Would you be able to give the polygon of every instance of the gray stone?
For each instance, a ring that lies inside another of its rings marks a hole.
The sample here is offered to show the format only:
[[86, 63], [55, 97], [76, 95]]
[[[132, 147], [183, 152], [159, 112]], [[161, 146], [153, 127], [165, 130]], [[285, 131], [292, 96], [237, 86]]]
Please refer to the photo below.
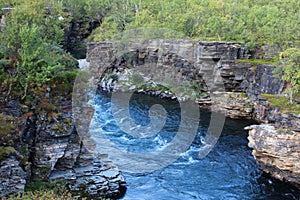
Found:
[[300, 140], [300, 136], [299, 132], [296, 132], [286, 129], [279, 128], [281, 129], [276, 128], [272, 125], [256, 125], [245, 128], [250, 131], [248, 138], [249, 142], [248, 146], [253, 148], [253, 155], [256, 159], [260, 168], [267, 173], [276, 178], [283, 181], [290, 183], [299, 188], [300, 188], [300, 159], [299, 161], [300, 155], [299, 148]]
[[5, 159], [1, 161], [0, 166], [0, 194], [2, 195], [6, 195], [19, 192], [24, 191], [26, 182], [26, 174], [23, 169], [19, 166], [19, 161], [13, 156], [10, 157]]

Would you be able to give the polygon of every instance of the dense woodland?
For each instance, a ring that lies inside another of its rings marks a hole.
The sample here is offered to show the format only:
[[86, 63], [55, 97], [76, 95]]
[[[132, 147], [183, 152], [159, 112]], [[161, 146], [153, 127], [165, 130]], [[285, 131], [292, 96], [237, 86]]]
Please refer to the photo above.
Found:
[[[291, 83], [289, 89], [291, 94], [297, 94], [300, 88], [300, 0], [180, 0], [172, 0], [168, 1], [162, 0], [0, 0], [0, 14], [1, 18], [0, 29], [0, 102], [5, 103], [12, 99], [30, 103], [34, 102], [32, 92], [38, 89], [44, 89], [55, 82], [60, 81], [64, 83], [69, 80], [70, 85], [76, 74], [76, 69], [77, 62], [67, 50], [66, 37], [70, 23], [84, 20], [88, 23], [96, 21], [101, 25], [90, 34], [87, 40], [92, 41], [114, 40], [115, 36], [125, 31], [137, 28], [163, 28], [167, 31], [176, 32], [176, 34], [165, 34], [167, 37], [222, 41], [236, 41], [244, 43], [250, 52], [258, 47], [267, 44], [276, 46], [281, 53], [273, 59], [282, 66], [273, 73], [283, 74], [283, 78]], [[0, 118], [0, 125], [1, 131], [11, 128], [4, 125]], [[9, 142], [3, 146], [10, 146]], [[0, 140], [2, 147], [4, 143]]]
[[272, 1], [258, 0], [214, 0], [210, 1], [200, 0], [174, 0], [170, 1], [156, 0], [105, 0], [101, 1], [93, 0], [0, 0], [1, 13], [5, 18], [5, 24], [1, 24], [0, 41], [0, 63], [2, 74], [5, 70], [9, 75], [8, 92], [6, 99], [10, 94], [11, 89], [15, 86], [23, 89], [22, 99], [26, 97], [30, 81], [41, 83], [49, 81], [58, 72], [75, 64], [71, 56], [66, 54], [65, 37], [70, 22], [78, 20], [97, 21], [101, 24], [89, 37], [88, 41], [110, 40], [123, 31], [139, 28], [163, 28], [180, 34], [164, 36], [190, 38], [202, 40], [237, 41], [245, 43], [249, 50], [267, 43], [275, 46], [284, 53], [280, 55], [291, 60], [287, 67], [285, 79], [292, 82], [294, 86], [298, 86], [298, 77], [290, 76], [298, 72], [299, 55], [300, 37], [300, 2], [296, 0], [276, 0]]
[[[265, 43], [276, 45], [283, 52], [288, 49], [284, 56], [292, 59], [288, 66], [296, 64], [300, 42], [300, 2], [296, 0], [277, 0], [273, 1], [257, 0], [214, 0], [210, 1], [200, 0], [175, 0], [169, 1], [155, 0], [106, 0], [102, 1], [92, 0], [67, 0], [63, 1], [57, 0], [2, 0], [0, 4], [1, 14], [5, 16], [5, 24], [1, 25], [0, 46], [1, 70], [8, 71], [5, 67], [10, 66], [9, 73], [11, 82], [16, 82], [24, 91], [22, 98], [25, 98], [29, 82], [33, 80], [41, 83], [49, 81], [55, 73], [75, 63], [66, 61], [71, 57], [65, 53], [65, 33], [70, 22], [83, 19], [90, 21], [97, 20], [101, 25], [90, 35], [89, 40], [97, 41], [114, 39], [114, 36], [124, 31], [136, 28], [150, 27], [155, 28], [163, 28], [180, 33], [173, 37], [190, 38], [204, 40], [238, 41], [244, 43], [250, 50]], [[288, 74], [294, 74], [294, 69], [289, 69], [285, 78], [292, 81], [293, 85], [298, 84], [298, 78], [292, 77]]]

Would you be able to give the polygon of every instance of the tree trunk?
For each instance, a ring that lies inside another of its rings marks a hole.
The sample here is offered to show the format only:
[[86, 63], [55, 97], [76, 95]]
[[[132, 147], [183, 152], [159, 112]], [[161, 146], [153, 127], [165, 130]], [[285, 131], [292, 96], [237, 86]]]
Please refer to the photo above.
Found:
[[22, 96], [21, 100], [24, 100], [25, 99], [27, 95], [28, 83], [26, 83], [24, 91], [24, 95]]
[[9, 98], [12, 88], [12, 80], [10, 80], [9, 88], [7, 93], [6, 96], [5, 101], [7, 102]]
[[295, 88], [291, 87], [290, 93], [289, 97], [290, 95], [290, 102], [293, 103], [293, 93], [294, 89]]

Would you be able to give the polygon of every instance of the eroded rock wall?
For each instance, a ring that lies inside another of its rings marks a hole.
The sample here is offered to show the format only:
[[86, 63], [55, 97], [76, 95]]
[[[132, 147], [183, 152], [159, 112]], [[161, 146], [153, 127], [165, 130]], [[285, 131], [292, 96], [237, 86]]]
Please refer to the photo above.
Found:
[[[187, 92], [177, 92], [175, 96], [180, 100], [184, 100], [196, 92], [196, 100], [202, 108], [206, 108], [216, 112], [220, 112], [232, 118], [255, 118], [257, 109], [253, 109], [254, 101], [257, 100], [258, 95], [264, 93], [273, 94], [277, 94], [281, 93], [284, 87], [284, 81], [273, 75], [274, 66], [259, 64], [254, 64], [242, 62], [238, 62], [238, 59], [246, 59], [251, 55], [248, 55], [245, 49], [240, 43], [220, 42], [201, 42], [186, 40], [148, 40], [146, 41], [131, 41], [124, 43], [111, 42], [89, 43], [87, 51], [87, 60], [95, 82], [101, 88], [108, 91], [127, 90], [136, 91], [156, 96], [169, 98], [173, 96], [171, 90], [187, 90]], [[146, 88], [140, 86], [132, 81], [133, 76], [148, 84]], [[157, 90], [154, 88], [159, 84], [169, 87], [171, 91]], [[238, 94], [234, 94], [229, 92], [239, 92], [246, 93], [249, 98], [245, 98]]]
[[3, 195], [8, 195], [14, 193], [21, 192], [19, 191], [24, 191], [26, 182], [26, 172], [21, 168], [19, 160], [14, 156], [5, 159], [0, 162], [0, 198], [2, 194]]
[[[102, 89], [110, 91], [118, 90], [121, 86], [117, 84], [117, 77], [124, 81], [129, 80], [124, 78], [124, 74], [130, 74], [132, 69], [128, 69], [128, 65], [132, 68], [144, 66], [158, 68], [158, 74], [175, 74], [175, 78], [179, 73], [181, 78], [175, 79], [178, 83], [183, 80], [193, 81], [197, 81], [200, 92], [206, 91], [208, 94], [200, 97], [196, 100], [201, 107], [210, 109], [212, 111], [221, 112], [230, 117], [235, 118], [242, 118], [254, 119], [261, 123], [267, 123], [267, 125], [257, 125], [248, 128], [250, 132], [249, 137], [249, 146], [254, 149], [253, 154], [257, 161], [261, 169], [272, 176], [281, 180], [286, 181], [299, 187], [299, 155], [300, 141], [299, 137], [300, 123], [300, 116], [293, 114], [283, 114], [278, 108], [271, 106], [269, 102], [259, 96], [261, 94], [281, 94], [285, 86], [285, 82], [272, 74], [276, 66], [261, 64], [254, 64], [250, 62], [238, 62], [237, 58], [247, 59], [249, 56], [243, 47], [238, 43], [214, 42], [181, 41], [163, 40], [153, 40], [151, 41], [136, 41], [133, 43], [127, 43], [123, 49], [116, 44], [111, 42], [95, 43], [88, 44], [87, 56], [87, 60], [90, 64], [90, 68], [94, 75], [95, 81]], [[147, 94], [163, 97], [172, 97], [173, 94], [163, 91], [148, 91]], [[144, 92], [129, 82], [128, 89], [140, 92]], [[132, 55], [131, 59], [122, 56], [124, 52]], [[111, 73], [109, 77], [102, 78], [107, 72]], [[152, 81], [150, 77], [145, 81]], [[150, 86], [156, 85], [153, 81]], [[243, 93], [247, 93], [246, 97]]]
[[[186, 80], [197, 80], [200, 84], [205, 80], [205, 84], [199, 86], [201, 90], [215, 90], [222, 89], [228, 91], [242, 91], [241, 84], [244, 78], [243, 76], [250, 66], [237, 66], [236, 59], [248, 57], [245, 50], [239, 43], [215, 42], [199, 42], [188, 40], [150, 40], [148, 41], [138, 41], [123, 43], [104, 42], [100, 43], [89, 43], [87, 50], [87, 60], [90, 64], [90, 69], [98, 81], [102, 75], [110, 69], [118, 75], [128, 68], [141, 68], [146, 65], [149, 72], [142, 74], [145, 76], [149, 74], [165, 80], [169, 77], [180, 83]], [[113, 82], [108, 80], [106, 82]]]
[[87, 60], [90, 64], [90, 70], [97, 80], [111, 68], [116, 75], [125, 69], [146, 66], [152, 69], [151, 73], [156, 73], [155, 75], [164, 78], [168, 75], [173, 78], [180, 75], [183, 80], [196, 80], [200, 82], [204, 81], [206, 83], [200, 89], [204, 90], [215, 91], [246, 92], [249, 96], [256, 96], [263, 93], [273, 94], [277, 94], [282, 92], [284, 85], [283, 81], [272, 74], [275, 66], [260, 64], [254, 64], [241, 62], [237, 62], [237, 59], [246, 59], [250, 56], [245, 49], [240, 43], [220, 42], [200, 42], [188, 40], [148, 40], [146, 41], [137, 41], [124, 43], [110, 42], [88, 43], [87, 52]]
[[8, 156], [1, 155], [0, 166], [0, 197], [14, 193], [24, 191], [25, 187], [27, 183], [33, 183], [36, 181], [43, 182], [59, 180], [63, 180], [67, 183], [66, 187], [71, 191], [84, 197], [93, 199], [110, 198], [116, 198], [124, 195], [126, 188], [126, 183], [120, 171], [112, 164], [108, 165], [99, 160], [95, 159], [95, 154], [84, 146], [82, 140], [79, 136], [73, 120], [72, 103], [69, 99], [61, 96], [56, 98], [50, 98], [41, 102], [41, 104], [31, 108], [14, 100], [9, 102], [4, 108], [0, 107], [0, 111], [12, 116], [17, 116], [25, 122], [20, 128], [20, 138], [17, 138], [18, 144], [15, 144], [15, 150]]
[[41, 179], [45, 181], [65, 180], [68, 183], [67, 188], [74, 193], [78, 194], [82, 197], [86, 197], [94, 199], [109, 198], [116, 198], [124, 195], [126, 188], [126, 182], [120, 171], [113, 165], [107, 165], [99, 160], [95, 161], [95, 154], [84, 146], [77, 132], [73, 122], [71, 110], [72, 106], [70, 101], [66, 101], [60, 105], [63, 108], [59, 116], [52, 116], [47, 113], [38, 113], [32, 120], [36, 125], [34, 130], [32, 130], [34, 135], [29, 145], [31, 149], [30, 161], [32, 162], [31, 171], [31, 180], [33, 181]]
[[254, 125], [246, 128], [249, 132], [248, 141], [249, 139], [249, 147], [254, 148], [252, 153], [261, 169], [275, 178], [289, 183], [299, 188], [300, 188], [300, 150], [299, 146], [300, 138], [300, 132], [289, 129], [275, 128], [275, 125]]

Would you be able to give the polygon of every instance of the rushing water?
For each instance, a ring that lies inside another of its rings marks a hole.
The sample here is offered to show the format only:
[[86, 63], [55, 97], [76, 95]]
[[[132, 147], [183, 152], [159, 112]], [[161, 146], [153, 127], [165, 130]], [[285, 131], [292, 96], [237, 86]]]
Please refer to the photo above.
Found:
[[[222, 134], [212, 151], [204, 159], [199, 159], [198, 155], [202, 139], [205, 135], [209, 125], [210, 113], [206, 112], [201, 112], [201, 119], [199, 123], [198, 133], [193, 143], [187, 152], [186, 152], [172, 164], [168, 166], [150, 173], [138, 174], [124, 173], [127, 183], [127, 191], [123, 199], [130, 200], [150, 200], [154, 199], [160, 200], [179, 199], [177, 200], [202, 199], [268, 199], [272, 200], [281, 199], [299, 199], [300, 195], [300, 191], [278, 181], [272, 179], [260, 172], [251, 154], [251, 150], [247, 146], [247, 133], [242, 128], [254, 122], [243, 120], [236, 120], [226, 119]], [[160, 104], [167, 110], [167, 116], [165, 126], [158, 134], [152, 137], [142, 138], [137, 138], [123, 132], [117, 125], [112, 115], [110, 98], [107, 94], [99, 93], [95, 100], [95, 106], [96, 110], [90, 130], [93, 138], [97, 141], [100, 131], [120, 148], [133, 152], [139, 153], [152, 151], [170, 142], [176, 133], [180, 120], [180, 107], [178, 102], [169, 100], [164, 100], [144, 95], [135, 95], [131, 98], [129, 110], [133, 121], [139, 126], [146, 126], [150, 121], [148, 110], [154, 104]], [[101, 148], [99, 145], [96, 150], [101, 153]]]

